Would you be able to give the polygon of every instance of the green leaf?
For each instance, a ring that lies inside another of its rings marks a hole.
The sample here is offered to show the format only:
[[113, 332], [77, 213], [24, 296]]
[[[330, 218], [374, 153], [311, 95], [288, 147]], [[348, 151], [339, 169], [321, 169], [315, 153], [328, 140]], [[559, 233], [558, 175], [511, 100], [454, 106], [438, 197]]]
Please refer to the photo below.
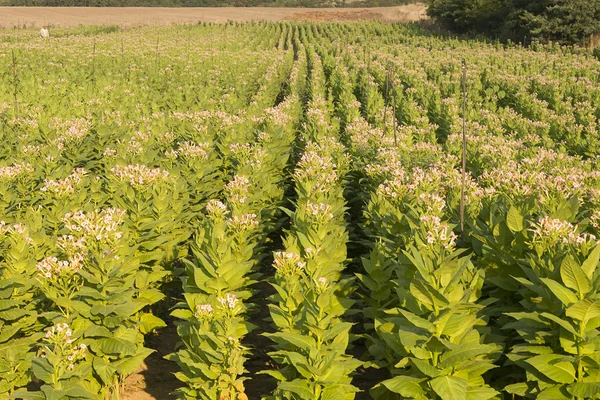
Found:
[[286, 382], [280, 382], [278, 386], [279, 390], [290, 392], [296, 394], [298, 399], [306, 400], [310, 400], [314, 399], [314, 395], [309, 386], [308, 382], [304, 380], [298, 379], [297, 380]]
[[504, 391], [511, 394], [515, 394], [521, 396], [525, 396], [532, 393], [537, 392], [537, 382], [521, 382], [519, 383], [511, 384], [504, 387]]
[[294, 346], [304, 350], [308, 351], [313, 348], [316, 347], [316, 343], [315, 339], [309, 336], [296, 333], [288, 332], [279, 332], [265, 335], [278, 343], [282, 343], [282, 340]]
[[444, 376], [433, 379], [429, 382], [432, 388], [439, 397], [443, 400], [465, 400], [467, 393], [468, 381], [465, 379], [453, 376]]
[[570, 307], [566, 311], [566, 315], [569, 317], [582, 322], [585, 326], [590, 319], [596, 318], [600, 316], [600, 300], [594, 300], [586, 299], [578, 302]]
[[426, 283], [420, 280], [413, 280], [411, 283], [409, 288], [410, 292], [418, 301], [432, 309], [434, 304], [439, 308], [443, 308], [449, 304], [447, 299], [443, 296], [436, 290]]
[[565, 357], [557, 354], [543, 354], [532, 357], [526, 360], [524, 360], [540, 372], [555, 382], [564, 383], [572, 383], [576, 379], [574, 366], [570, 362], [560, 361]]
[[452, 350], [443, 354], [440, 359], [439, 367], [443, 369], [449, 367], [456, 367], [458, 364], [471, 359], [482, 354], [485, 354], [492, 351], [492, 348], [490, 346], [484, 345], [473, 346], [472, 344], [461, 344]]
[[117, 356], [130, 355], [135, 355], [137, 348], [136, 344], [126, 340], [114, 338], [103, 338], [98, 340], [94, 343], [97, 347], [100, 352], [106, 355], [113, 355]]
[[572, 395], [576, 397], [589, 398], [593, 398], [600, 393], [600, 383], [596, 382], [575, 382], [568, 387], [568, 392]]
[[136, 371], [140, 366], [144, 360], [146, 358], [156, 350], [141, 347], [134, 356], [125, 358], [125, 359], [114, 362], [112, 364], [117, 370], [121, 375], [129, 375]]
[[511, 206], [507, 215], [506, 222], [508, 227], [513, 233], [520, 232], [524, 229], [524, 217], [516, 207]]
[[173, 311], [172, 311], [170, 315], [175, 318], [180, 318], [178, 319], [186, 320], [190, 319], [195, 315], [188, 309], [177, 309]]
[[586, 275], [590, 280], [592, 279], [595, 271], [600, 261], [600, 245], [596, 245], [591, 252], [587, 259], [582, 263], [582, 269]]
[[547, 388], [543, 390], [537, 395], [536, 400], [572, 400], [572, 398], [563, 385], [559, 386], [555, 386]]
[[425, 329], [431, 332], [435, 332], [436, 330], [435, 326], [430, 322], [410, 312], [405, 310], [399, 309], [399, 311], [410, 323], [419, 328]]
[[575, 260], [571, 256], [567, 256], [561, 264], [560, 270], [561, 278], [566, 286], [576, 291], [576, 292], [581, 298], [590, 291], [591, 287], [590, 281], [583, 270]]
[[147, 314], [143, 314], [140, 319], [141, 327], [140, 325], [140, 330], [143, 334], [147, 334], [155, 329], [165, 327], [167, 326], [165, 322], [161, 319], [153, 315], [154, 314]]
[[549, 313], [541, 313], [540, 316], [544, 318], [548, 319], [556, 323], [572, 334], [576, 337], [581, 337], [580, 335], [572, 325], [567, 321], [562, 320], [561, 318]]
[[21, 399], [32, 400], [46, 400], [46, 399], [45, 395], [41, 392], [28, 392], [27, 390], [23, 390], [21, 391], [15, 392], [11, 394], [9, 398], [23, 400]]
[[36, 358], [32, 360], [32, 364], [31, 369], [35, 377], [40, 380], [46, 383], [52, 383], [52, 375], [54, 372], [54, 368], [46, 358]]
[[424, 379], [419, 379], [407, 376], [397, 376], [393, 378], [383, 381], [382, 383], [387, 389], [404, 397], [411, 398], [419, 397], [424, 395], [423, 388], [419, 385]]
[[559, 283], [551, 279], [547, 278], [539, 278], [557, 298], [567, 307], [577, 302], [578, 298], [571, 290], [565, 287]]
[[435, 367], [430, 364], [426, 361], [416, 358], [412, 357], [414, 358], [410, 358], [410, 360], [418, 370], [426, 376], [434, 378], [439, 376], [440, 375], [440, 371]]
[[110, 365], [107, 361], [100, 357], [94, 357], [93, 362], [93, 368], [100, 378], [105, 386], [109, 386], [113, 384], [115, 379], [117, 377], [116, 372], [116, 368]]
[[500, 394], [495, 390], [489, 387], [469, 387], [467, 393], [466, 400], [488, 400]]
[[92, 400], [97, 399], [97, 396], [88, 391], [83, 387], [80, 385], [73, 385], [75, 386], [71, 386], [65, 390], [65, 394], [68, 398], [77, 399], [87, 399]]

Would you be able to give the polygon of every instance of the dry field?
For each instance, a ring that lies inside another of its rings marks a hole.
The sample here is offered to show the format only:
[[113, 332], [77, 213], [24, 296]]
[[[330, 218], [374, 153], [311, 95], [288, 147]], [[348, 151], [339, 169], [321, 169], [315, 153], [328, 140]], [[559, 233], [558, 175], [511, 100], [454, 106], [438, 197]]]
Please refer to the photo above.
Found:
[[379, 8], [320, 9], [300, 8], [109, 8], [65, 7], [0, 7], [0, 27], [9, 28], [16, 26], [39, 27], [45, 24], [56, 26], [101, 25], [118, 25], [124, 27], [153, 24], [192, 23], [199, 21], [217, 22], [266, 20], [270, 21], [295, 20], [340, 21], [374, 19], [391, 22], [402, 22], [417, 21], [425, 17], [425, 7], [422, 3], [403, 6]]

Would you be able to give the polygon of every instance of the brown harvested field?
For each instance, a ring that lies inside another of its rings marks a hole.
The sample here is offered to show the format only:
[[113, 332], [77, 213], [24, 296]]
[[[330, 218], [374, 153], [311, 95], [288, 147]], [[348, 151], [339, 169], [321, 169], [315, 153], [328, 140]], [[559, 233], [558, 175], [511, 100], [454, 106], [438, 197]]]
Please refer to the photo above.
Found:
[[143, 7], [127, 8], [51, 7], [0, 7], [0, 27], [9, 28], [16, 26], [39, 27], [46, 24], [63, 27], [85, 25], [118, 25], [124, 27], [153, 24], [194, 23], [200, 21], [215, 22], [264, 20], [269, 21], [297, 20], [334, 21], [349, 21], [373, 19], [389, 22], [402, 22], [417, 21], [425, 17], [425, 4], [413, 4], [399, 7], [330, 9], [290, 8], [153, 8]]

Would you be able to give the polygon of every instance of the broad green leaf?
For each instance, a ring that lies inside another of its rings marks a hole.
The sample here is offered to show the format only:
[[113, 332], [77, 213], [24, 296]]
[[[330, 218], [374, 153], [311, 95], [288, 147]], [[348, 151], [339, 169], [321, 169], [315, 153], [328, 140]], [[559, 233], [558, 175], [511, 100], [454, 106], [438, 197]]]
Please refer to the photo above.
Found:
[[183, 320], [187, 320], [193, 317], [194, 314], [189, 310], [187, 309], [174, 309], [176, 310], [172, 311], [170, 315], [175, 318], [178, 318]]
[[561, 264], [560, 270], [561, 278], [566, 286], [576, 291], [580, 298], [581, 299], [591, 290], [591, 285], [589, 280], [585, 273], [574, 258], [567, 256]]
[[499, 394], [497, 391], [489, 387], [469, 387], [467, 393], [466, 400], [488, 400], [493, 398]]
[[581, 337], [577, 330], [573, 327], [569, 321], [562, 320], [561, 318], [549, 313], [541, 313], [540, 316], [544, 318], [548, 319], [556, 323], [560, 326], [562, 327], [569, 332], [577, 337]]
[[147, 334], [155, 329], [165, 327], [167, 326], [165, 322], [161, 319], [153, 315], [154, 314], [143, 314], [140, 318], [140, 324], [141, 322], [140, 330], [143, 334]]
[[560, 361], [565, 357], [555, 354], [542, 354], [530, 358], [525, 361], [541, 373], [556, 382], [561, 383], [571, 383], [576, 380], [575, 369], [571, 362]]
[[283, 340], [293, 345], [294, 346], [307, 351], [314, 347], [316, 347], [316, 343], [315, 339], [309, 336], [296, 333], [288, 332], [279, 332], [266, 335], [271, 339], [279, 343]]
[[429, 362], [413, 357], [411, 357], [410, 360], [419, 371], [425, 375], [434, 378], [439, 376], [440, 372], [436, 367], [432, 366]]
[[468, 381], [462, 378], [451, 376], [443, 376], [431, 380], [429, 383], [432, 388], [439, 397], [443, 400], [465, 400], [467, 393]]
[[460, 363], [465, 361], [470, 360], [482, 354], [485, 354], [493, 350], [490, 346], [482, 345], [474, 346], [470, 344], [464, 344], [458, 346], [452, 350], [444, 353], [441, 357], [439, 366], [440, 368], [455, 367]]
[[92, 346], [93, 348], [97, 348], [102, 354], [119, 356], [128, 355], [135, 355], [137, 348], [136, 344], [126, 340], [114, 338], [103, 338], [96, 341]]
[[287, 391], [295, 394], [299, 400], [309, 400], [314, 399], [314, 394], [311, 390], [308, 381], [299, 379], [287, 382], [279, 382], [278, 389], [283, 391]]
[[107, 361], [100, 357], [94, 357], [93, 362], [93, 368], [100, 378], [105, 386], [109, 386], [113, 384], [118, 375], [116, 375], [116, 368], [110, 365]]
[[36, 378], [46, 383], [52, 383], [52, 376], [54, 373], [54, 368], [46, 358], [35, 358], [32, 362], [31, 370]]
[[505, 386], [503, 390], [511, 394], [515, 394], [521, 396], [525, 396], [537, 390], [536, 388], [537, 384], [534, 382], [522, 382], [518, 383], [512, 384]]
[[516, 207], [511, 206], [507, 215], [507, 225], [510, 230], [515, 233], [520, 232], [524, 229], [524, 217]]
[[404, 397], [411, 398], [419, 397], [424, 395], [424, 391], [420, 384], [424, 380], [406, 376], [396, 376], [396, 377], [383, 381], [382, 383], [387, 389]]
[[595, 398], [600, 392], [600, 382], [576, 382], [568, 386], [568, 390], [570, 394], [577, 397], [586, 398]]
[[435, 304], [439, 308], [448, 305], [448, 300], [443, 296], [436, 290], [429, 285], [424, 282], [420, 280], [413, 280], [410, 285], [410, 292], [418, 301], [432, 309]]
[[537, 395], [536, 400], [571, 400], [572, 398], [570, 394], [567, 391], [563, 384], [560, 386], [554, 386], [543, 390]]
[[22, 390], [24, 391], [18, 391], [11, 394], [8, 398], [12, 399], [16, 399], [23, 400], [21, 399], [34, 400], [46, 400], [46, 399], [45, 395], [41, 392], [29, 392], [26, 390]]
[[541, 280], [560, 301], [567, 307], [578, 301], [578, 296], [569, 289], [565, 287], [559, 283], [551, 279], [547, 278], [541, 278]]
[[125, 375], [129, 375], [136, 371], [145, 359], [156, 350], [140, 347], [134, 356], [124, 358], [124, 359], [111, 363], [117, 370], [120, 374]]
[[399, 311], [410, 323], [419, 328], [422, 328], [427, 330], [432, 333], [435, 332], [435, 326], [430, 322], [408, 311], [401, 309]]
[[566, 315], [569, 317], [582, 322], [585, 326], [588, 321], [595, 318], [600, 317], [600, 300], [594, 300], [586, 299], [578, 302], [570, 307], [566, 311]]
[[597, 244], [591, 252], [588, 257], [583, 263], [581, 268], [585, 273], [587, 277], [591, 280], [598, 265], [600, 261], [600, 245]]

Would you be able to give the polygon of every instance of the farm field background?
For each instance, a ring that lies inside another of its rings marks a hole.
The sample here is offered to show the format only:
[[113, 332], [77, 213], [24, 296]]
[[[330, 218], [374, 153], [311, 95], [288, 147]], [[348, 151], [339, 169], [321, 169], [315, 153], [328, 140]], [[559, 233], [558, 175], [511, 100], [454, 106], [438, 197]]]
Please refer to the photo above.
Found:
[[378, 20], [392, 22], [405, 22], [418, 21], [426, 17], [426, 8], [424, 4], [411, 4], [406, 6], [371, 8], [357, 8], [329, 9], [256, 7], [246, 8], [221, 7], [215, 8], [179, 8], [137, 7], [133, 8], [113, 7], [94, 8], [88, 7], [0, 7], [0, 27], [6, 28], [21, 27], [39, 27], [46, 25], [65, 27], [84, 25], [113, 25], [127, 27], [152, 24], [156, 25], [183, 24], [206, 22], [224, 23], [229, 21], [244, 22], [256, 21], [309, 20], [329, 21]]
[[[0, 30], [0, 315], [0, 398], [73, 399], [151, 398], [127, 388], [132, 376], [148, 378], [158, 399], [170, 389], [181, 399], [500, 399], [505, 398], [584, 399], [600, 397], [600, 251], [599, 90], [600, 62], [583, 49], [536, 45], [531, 48], [436, 37], [419, 26], [376, 22], [322, 23], [289, 21], [140, 27], [125, 30], [98, 26], [53, 29], [51, 41], [42, 41], [35, 30]], [[466, 175], [461, 174], [463, 114], [461, 60], [466, 61]], [[173, 371], [177, 380], [161, 380]]]

